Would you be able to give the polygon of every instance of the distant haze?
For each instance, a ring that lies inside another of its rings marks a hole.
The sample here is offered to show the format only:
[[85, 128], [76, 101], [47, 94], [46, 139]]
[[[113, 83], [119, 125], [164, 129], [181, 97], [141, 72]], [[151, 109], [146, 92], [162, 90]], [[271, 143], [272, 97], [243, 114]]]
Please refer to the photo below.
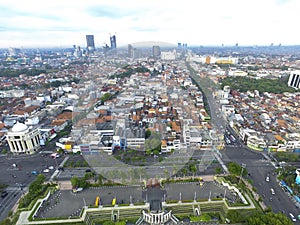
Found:
[[173, 44], [165, 42], [157, 41], [146, 41], [142, 42], [137, 42], [130, 44], [134, 47], [152, 47], [156, 45], [162, 47], [177, 47], [177, 44]]

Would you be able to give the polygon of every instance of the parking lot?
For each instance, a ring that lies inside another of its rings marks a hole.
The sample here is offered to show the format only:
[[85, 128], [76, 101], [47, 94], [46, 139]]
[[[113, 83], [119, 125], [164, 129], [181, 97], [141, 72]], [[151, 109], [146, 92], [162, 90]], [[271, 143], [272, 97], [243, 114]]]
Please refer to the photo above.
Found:
[[[132, 186], [108, 186], [106, 187], [97, 187], [86, 189], [78, 193], [74, 193], [69, 190], [59, 190], [48, 199], [39, 210], [37, 217], [42, 218], [49, 218], [58, 217], [71, 218], [79, 215], [83, 206], [94, 206], [97, 195], [100, 197], [100, 205], [111, 205], [113, 198], [116, 198], [116, 203], [118, 204], [143, 203], [149, 200], [149, 196], [145, 195], [142, 187], [138, 186], [130, 187]], [[165, 187], [165, 194], [161, 200], [183, 200], [181, 201], [187, 200], [217, 198], [223, 198], [224, 196], [232, 203], [236, 202], [238, 199], [235, 193], [233, 193], [221, 185], [213, 181], [208, 181], [202, 186], [195, 182], [178, 183], [168, 184]]]

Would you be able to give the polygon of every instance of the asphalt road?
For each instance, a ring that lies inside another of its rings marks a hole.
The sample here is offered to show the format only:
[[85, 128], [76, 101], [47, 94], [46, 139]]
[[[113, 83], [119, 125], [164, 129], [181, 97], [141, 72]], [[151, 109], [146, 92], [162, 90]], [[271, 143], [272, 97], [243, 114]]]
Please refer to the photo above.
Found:
[[[4, 220], [7, 216], [9, 211], [10, 211], [24, 191], [26, 191], [30, 183], [37, 177], [30, 172], [35, 171], [42, 173], [42, 171], [50, 166], [56, 166], [56, 162], [59, 163], [63, 160], [63, 157], [55, 159], [51, 158], [50, 154], [36, 153], [34, 155], [26, 156], [0, 156], [0, 183], [8, 185], [6, 189], [8, 195], [3, 198], [0, 198], [0, 221]], [[49, 179], [54, 169], [48, 173], [44, 173], [46, 179]], [[12, 165], [16, 163], [16, 166]]]
[[[218, 128], [221, 132], [225, 132], [227, 130], [235, 137], [237, 141], [231, 145], [226, 146], [225, 150], [221, 151], [222, 157], [222, 161], [226, 164], [229, 162], [235, 162], [245, 167], [249, 173], [250, 178], [253, 182], [253, 186], [257, 189], [257, 193], [263, 198], [264, 203], [268, 206], [270, 206], [275, 213], [280, 212], [284, 212], [289, 218], [290, 211], [296, 218], [299, 213], [300, 215], [300, 210], [296, 206], [294, 202], [288, 194], [282, 190], [278, 183], [280, 182], [276, 178], [275, 168], [274, 167], [269, 160], [269, 158], [265, 158], [261, 153], [248, 149], [244, 144], [238, 137], [232, 128], [228, 126], [228, 123], [224, 119], [220, 110], [220, 106], [217, 101], [213, 98], [212, 94], [207, 91], [205, 92], [211, 114], [210, 114], [212, 122], [214, 128]], [[270, 181], [266, 181], [266, 176], [270, 176]], [[272, 187], [275, 192], [274, 196], [271, 192]], [[197, 82], [201, 86], [203, 82]], [[300, 224], [299, 220], [294, 224]], [[199, 81], [198, 77], [195, 81]]]
[[[222, 153], [222, 160], [226, 163], [231, 162], [235, 162], [241, 165], [244, 164], [246, 169], [249, 173], [248, 177], [253, 181], [253, 186], [257, 189], [257, 193], [261, 196], [263, 200], [266, 205], [272, 208], [273, 212], [277, 213], [282, 212], [287, 215], [291, 212], [294, 216], [300, 214], [300, 210], [296, 206], [294, 202], [291, 198], [288, 193], [283, 191], [281, 187], [279, 186], [279, 182], [276, 178], [275, 168], [270, 161], [269, 161], [260, 153], [246, 149], [247, 148], [233, 147], [227, 146], [225, 150]], [[271, 192], [271, 188], [273, 188], [275, 192], [274, 196]], [[267, 176], [269, 176], [269, 181], [265, 181]], [[300, 220], [297, 220], [296, 224], [300, 224]]]

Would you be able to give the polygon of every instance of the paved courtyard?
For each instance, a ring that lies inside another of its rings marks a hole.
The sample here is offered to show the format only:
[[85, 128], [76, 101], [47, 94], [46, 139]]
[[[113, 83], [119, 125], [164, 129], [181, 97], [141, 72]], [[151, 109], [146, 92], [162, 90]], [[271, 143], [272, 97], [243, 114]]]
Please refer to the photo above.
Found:
[[[70, 218], [80, 215], [81, 210], [83, 206], [94, 206], [96, 197], [99, 196], [101, 205], [111, 205], [112, 199], [117, 198], [117, 204], [142, 203], [150, 200], [143, 190], [143, 188], [138, 186], [130, 187], [132, 186], [116, 186], [112, 187], [108, 186], [109, 187], [99, 187], [86, 189], [78, 193], [74, 193], [69, 190], [59, 190], [49, 197], [49, 198], [42, 206], [38, 212], [37, 217], [42, 218], [53, 218], [57, 217]], [[204, 199], [222, 197], [226, 196], [229, 201], [234, 202], [237, 200], [235, 193], [233, 193], [226, 188], [213, 181], [208, 181], [202, 186], [195, 182], [174, 183], [165, 185], [165, 190], [161, 200], [185, 200]]]

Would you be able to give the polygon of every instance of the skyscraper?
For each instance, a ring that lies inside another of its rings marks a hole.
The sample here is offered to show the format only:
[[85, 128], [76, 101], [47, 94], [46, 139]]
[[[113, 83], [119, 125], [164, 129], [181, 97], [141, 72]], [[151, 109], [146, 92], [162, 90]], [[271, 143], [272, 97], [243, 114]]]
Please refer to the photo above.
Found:
[[116, 49], [117, 45], [116, 44], [116, 36], [114, 35], [109, 37], [111, 38], [110, 39], [111, 49]]
[[133, 52], [133, 46], [130, 44], [128, 44], [128, 56], [132, 58]]
[[153, 56], [154, 58], [158, 58], [159, 57], [161, 53], [160, 48], [159, 46], [153, 46], [152, 50]]
[[87, 46], [87, 50], [90, 52], [94, 51], [95, 50], [94, 35], [86, 35]]

